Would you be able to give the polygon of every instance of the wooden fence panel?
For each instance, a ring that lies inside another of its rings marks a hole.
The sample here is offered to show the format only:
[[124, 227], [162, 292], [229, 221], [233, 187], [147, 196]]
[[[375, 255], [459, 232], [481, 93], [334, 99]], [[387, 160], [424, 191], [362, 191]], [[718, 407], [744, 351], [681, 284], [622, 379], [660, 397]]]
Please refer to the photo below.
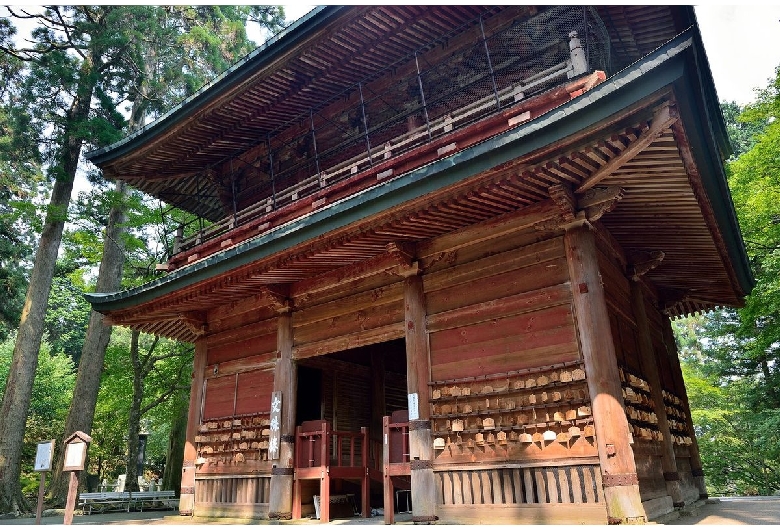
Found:
[[505, 467], [436, 470], [439, 504], [444, 506], [473, 505], [493, 505], [588, 504], [595, 504], [603, 502], [600, 466], [594, 462], [574, 465], [556, 466], [542, 466], [510, 465]]

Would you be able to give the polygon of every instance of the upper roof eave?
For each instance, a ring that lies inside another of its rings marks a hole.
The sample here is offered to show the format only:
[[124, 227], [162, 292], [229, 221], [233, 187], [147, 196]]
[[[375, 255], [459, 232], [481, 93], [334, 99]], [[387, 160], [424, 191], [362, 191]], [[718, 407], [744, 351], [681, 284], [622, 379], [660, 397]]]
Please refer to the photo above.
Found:
[[335, 15], [345, 8], [345, 6], [317, 6], [308, 13], [268, 39], [261, 45], [234, 64], [224, 72], [205, 85], [194, 94], [188, 97], [156, 120], [111, 145], [88, 152], [84, 155], [87, 160], [100, 167], [151, 141], [168, 131], [224, 93], [232, 87], [240, 83], [275, 57], [296, 46], [309, 35], [312, 30], [328, 22]]

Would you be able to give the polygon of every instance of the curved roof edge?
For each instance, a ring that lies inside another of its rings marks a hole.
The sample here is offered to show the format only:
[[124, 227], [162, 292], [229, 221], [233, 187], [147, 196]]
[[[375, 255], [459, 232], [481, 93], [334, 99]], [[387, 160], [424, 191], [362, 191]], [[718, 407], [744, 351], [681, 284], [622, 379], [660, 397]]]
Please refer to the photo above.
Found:
[[345, 8], [345, 6], [318, 6], [267, 40], [261, 45], [238, 61], [225, 71], [157, 119], [111, 145], [85, 153], [85, 158], [98, 166], [125, 154], [153, 138], [167, 131], [191, 115], [198, 109], [213, 100], [229, 88], [243, 81], [266, 63], [287, 50], [298, 45], [300, 40], [306, 38], [313, 29], [325, 23]]
[[[698, 69], [697, 50], [702, 42], [687, 31], [585, 94], [560, 106], [532, 121], [444, 159], [439, 160], [290, 222], [262, 235], [138, 287], [123, 292], [85, 294], [86, 298], [98, 312], [114, 311], [144, 303], [205, 280], [216, 274], [242, 266], [373, 214], [436, 190], [500, 163], [505, 159], [515, 158], [574, 133], [586, 123], [596, 123], [624, 107], [628, 101], [637, 101], [686, 76], [686, 57]], [[728, 190], [720, 154], [712, 152], [712, 143], [720, 144], [717, 127], [713, 130], [710, 115], [707, 130], [696, 129], [711, 139], [702, 141], [709, 146], [708, 166], [715, 165], [711, 185], [706, 186], [720, 230], [724, 233], [732, 265], [736, 271], [739, 287], [747, 294], [754, 284]], [[700, 74], [688, 73], [689, 79], [708, 111], [712, 111]], [[652, 70], [653, 76], [645, 75]]]

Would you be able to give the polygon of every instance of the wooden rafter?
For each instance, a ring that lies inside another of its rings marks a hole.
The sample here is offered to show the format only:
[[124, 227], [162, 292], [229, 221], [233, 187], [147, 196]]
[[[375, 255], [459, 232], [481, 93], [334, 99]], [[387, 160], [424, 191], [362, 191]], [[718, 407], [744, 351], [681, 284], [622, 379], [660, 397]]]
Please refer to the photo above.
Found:
[[575, 193], [583, 193], [597, 185], [597, 184], [611, 175], [622, 166], [633, 158], [653, 142], [671, 125], [679, 119], [676, 109], [672, 109], [668, 103], [662, 106], [655, 111], [650, 127], [643, 131], [637, 139], [629, 144], [621, 153], [613, 158], [583, 182], [575, 191]]

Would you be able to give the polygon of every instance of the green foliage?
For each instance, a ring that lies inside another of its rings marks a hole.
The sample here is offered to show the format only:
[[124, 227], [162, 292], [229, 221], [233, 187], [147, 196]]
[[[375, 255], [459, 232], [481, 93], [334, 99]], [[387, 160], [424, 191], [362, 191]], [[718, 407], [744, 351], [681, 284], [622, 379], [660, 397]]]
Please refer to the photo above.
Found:
[[[92, 434], [93, 438], [89, 453], [90, 472], [110, 480], [125, 472], [125, 457], [127, 450], [127, 428], [133, 390], [133, 369], [129, 353], [130, 331], [124, 328], [116, 328], [106, 355]], [[175, 341], [161, 340], [154, 351], [157, 359], [145, 380], [145, 392], [141, 407], [143, 413], [142, 424], [148, 432], [146, 459], [149, 464], [148, 469], [161, 476], [165, 460], [170, 426], [177, 400], [188, 400], [190, 370], [192, 363], [192, 347]], [[146, 351], [151, 340], [150, 336], [142, 336], [141, 349]]]
[[706, 479], [709, 491], [714, 494], [743, 495], [773, 495], [780, 489], [780, 445], [776, 440], [780, 427], [780, 411], [773, 409], [757, 411], [743, 404], [747, 403], [741, 399], [752, 391], [749, 382], [741, 379], [723, 383], [705, 373], [702, 364], [688, 361], [682, 365]]
[[[27, 269], [33, 251], [35, 236], [40, 230], [40, 220], [32, 199], [36, 198], [41, 178], [40, 167], [41, 157], [34, 139], [38, 136], [27, 108], [20, 104], [21, 95], [16, 85], [23, 72], [22, 62], [12, 57], [0, 54], [0, 340], [4, 339], [10, 330], [18, 324], [27, 286]], [[3, 33], [12, 34], [11, 27], [0, 25], [0, 43], [3, 39]]]
[[76, 366], [79, 361], [90, 315], [91, 308], [82, 295], [84, 288], [80, 274], [76, 273], [65, 274], [63, 270], [62, 272], [54, 277], [51, 291], [49, 297], [49, 306], [45, 316], [45, 326], [47, 339], [55, 351], [62, 352], [72, 359]]
[[[44, 341], [41, 349], [32, 394], [30, 407], [26, 423], [22, 463], [22, 486], [25, 493], [36, 493], [38, 486], [39, 474], [32, 471], [38, 442], [49, 439], [55, 439], [60, 435], [68, 409], [75, 380], [73, 361], [61, 352], [56, 352]], [[11, 335], [0, 344], [0, 394], [4, 389], [13, 356], [15, 336]]]

